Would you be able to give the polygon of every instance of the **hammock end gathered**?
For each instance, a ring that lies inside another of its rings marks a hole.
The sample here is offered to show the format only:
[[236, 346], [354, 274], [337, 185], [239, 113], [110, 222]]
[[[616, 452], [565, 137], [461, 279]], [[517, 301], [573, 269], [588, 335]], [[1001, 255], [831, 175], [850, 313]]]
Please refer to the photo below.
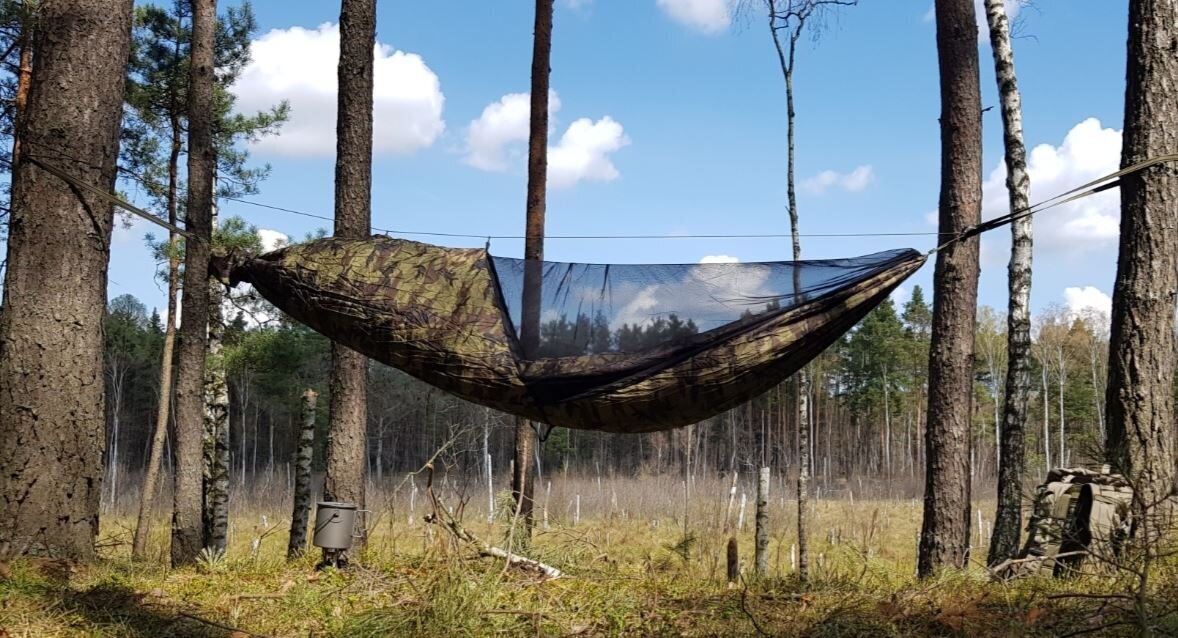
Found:
[[252, 253], [235, 249], [224, 250], [219, 249], [213, 251], [209, 265], [209, 276], [221, 283], [228, 288], [232, 288], [246, 280], [244, 265], [255, 257]]

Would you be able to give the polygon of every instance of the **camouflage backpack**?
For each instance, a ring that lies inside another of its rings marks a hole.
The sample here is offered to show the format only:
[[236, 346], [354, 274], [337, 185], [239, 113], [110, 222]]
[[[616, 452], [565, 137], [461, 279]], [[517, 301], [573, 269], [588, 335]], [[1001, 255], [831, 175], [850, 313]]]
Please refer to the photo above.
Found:
[[1099, 471], [1058, 468], [1050, 471], [1044, 482], [1036, 490], [1027, 529], [1028, 537], [1019, 559], [1041, 559], [1021, 562], [1020, 576], [1038, 573], [1062, 577], [1075, 573], [1086, 562], [1098, 570], [1105, 562], [1118, 554], [1129, 530], [1129, 509], [1132, 498], [1132, 491], [1127, 481], [1120, 475], [1110, 473], [1106, 467]]

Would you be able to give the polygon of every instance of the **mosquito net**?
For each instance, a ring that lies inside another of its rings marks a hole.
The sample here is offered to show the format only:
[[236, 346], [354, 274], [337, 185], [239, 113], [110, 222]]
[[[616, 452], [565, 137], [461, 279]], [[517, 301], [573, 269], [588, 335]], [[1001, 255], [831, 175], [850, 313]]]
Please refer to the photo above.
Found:
[[539, 290], [538, 323], [540, 340], [533, 358], [560, 357], [607, 353], [634, 353], [692, 340], [693, 336], [774, 311], [782, 311], [846, 287], [912, 254], [908, 250], [893, 250], [856, 258], [789, 262], [670, 264], [592, 264], [543, 262], [530, 282], [525, 260], [494, 256], [491, 260], [499, 291], [516, 336], [525, 334], [523, 303], [525, 287], [530, 284]]

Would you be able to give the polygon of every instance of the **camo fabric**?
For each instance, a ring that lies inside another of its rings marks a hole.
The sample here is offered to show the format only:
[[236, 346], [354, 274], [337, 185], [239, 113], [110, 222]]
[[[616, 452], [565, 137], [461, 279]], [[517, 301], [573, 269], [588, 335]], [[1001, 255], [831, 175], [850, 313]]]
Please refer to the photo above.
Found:
[[[1132, 500], [1132, 490], [1124, 478], [1105, 469], [1097, 471], [1080, 468], [1057, 468], [1050, 471], [1044, 483], [1037, 487], [1027, 528], [1029, 534], [1019, 559], [1038, 559], [1023, 563], [1015, 575], [1028, 575], [1035, 572], [1060, 577], [1076, 574], [1086, 564], [1098, 569], [1117, 555], [1127, 534], [1130, 521], [1128, 508]], [[1084, 560], [1094, 554], [1100, 558], [1095, 561]]]
[[217, 273], [229, 283], [248, 282], [279, 309], [335, 341], [472, 402], [556, 426], [617, 432], [642, 432], [671, 429], [700, 421], [762, 394], [806, 364], [847, 331], [926, 261], [923, 254], [903, 250], [885, 263], [824, 294], [791, 307], [770, 310], [639, 353], [607, 352], [524, 361], [487, 251], [479, 249], [453, 249], [382, 237], [358, 240], [332, 238], [312, 241], [254, 257], [236, 258], [220, 262]]

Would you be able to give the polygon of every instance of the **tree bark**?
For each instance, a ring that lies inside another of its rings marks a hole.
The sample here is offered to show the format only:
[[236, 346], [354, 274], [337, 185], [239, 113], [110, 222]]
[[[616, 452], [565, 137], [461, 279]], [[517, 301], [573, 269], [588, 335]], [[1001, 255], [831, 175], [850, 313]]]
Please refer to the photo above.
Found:
[[[16, 132], [21, 130], [23, 115], [27, 108], [28, 96], [32, 73], [32, 34], [34, 22], [28, 12], [29, 6], [25, 0], [21, 0], [21, 18], [20, 33], [18, 38], [19, 56], [16, 91], [14, 97], [13, 128]], [[14, 135], [10, 159], [11, 164], [14, 168], [19, 165], [21, 149], [21, 135]]]
[[[343, 0], [340, 15], [340, 53], [338, 65], [337, 146], [335, 173], [335, 236], [362, 238], [369, 236], [370, 226], [373, 127], [372, 122], [376, 0]], [[339, 344], [333, 344], [330, 381], [329, 430], [327, 445], [325, 495], [327, 500], [353, 503], [364, 510], [366, 498], [365, 460], [367, 453], [367, 358]], [[358, 527], [360, 536], [354, 548], [362, 549], [366, 539], [366, 520], [361, 512]]]
[[295, 560], [305, 553], [308, 519], [311, 506], [311, 480], [313, 445], [318, 393], [309, 388], [302, 395], [300, 435], [296, 454], [294, 502], [287, 554], [287, 560]]
[[80, 180], [108, 192], [114, 185], [125, 67], [130, 47], [131, 0], [45, 0], [40, 6], [33, 74], [18, 134], [24, 150], [13, 181], [3, 308], [0, 318], [0, 555], [35, 553], [87, 558], [93, 556], [102, 486], [105, 416], [102, 321], [106, 304], [107, 270], [113, 211], [109, 202], [81, 192], [26, 159], [41, 156]]
[[214, 102], [214, 49], [216, 0], [192, 0], [192, 34], [188, 102], [189, 143], [186, 230], [191, 234], [185, 245], [185, 262], [176, 389], [176, 458], [174, 484], [171, 559], [173, 567], [193, 563], [204, 546], [202, 511], [202, 434], [204, 430], [204, 378], [208, 339], [209, 305], [209, 262], [212, 239], [211, 217], [214, 172], [216, 159], [212, 133]]
[[[525, 357], [536, 358], [540, 340], [539, 329], [542, 291], [542, 265], [545, 228], [549, 93], [553, 0], [536, 0], [531, 78], [528, 174], [526, 200], [525, 277], [522, 303], [523, 313], [520, 337]], [[537, 438], [531, 422], [518, 417], [515, 428], [515, 458], [512, 487], [519, 515], [524, 522], [523, 539], [530, 539], [533, 522], [534, 496], [534, 460]]]
[[[208, 355], [205, 379], [205, 402], [203, 456], [203, 504], [202, 517], [206, 547], [222, 554], [227, 548], [228, 514], [228, 446], [229, 392], [222, 350], [225, 327], [223, 310], [224, 292], [219, 281], [209, 281]], [[217, 228], [217, 212], [215, 204], [212, 209], [211, 228]]]
[[[1174, 490], [1175, 464], [1173, 392], [1175, 333], [1175, 305], [1178, 300], [1178, 168], [1170, 162], [1121, 179], [1122, 218], [1117, 273], [1113, 294], [1108, 381], [1106, 400], [1107, 453], [1111, 464], [1129, 477], [1134, 486], [1134, 505], [1139, 515], [1147, 512]], [[1178, 152], [1178, 57], [1174, 52], [1178, 37], [1178, 3], [1174, 0], [1130, 0], [1122, 167], [1159, 155]]]
[[[1022, 522], [1022, 479], [1025, 472], [1025, 437], [1028, 415], [1030, 388], [1030, 303], [1032, 252], [1032, 219], [1025, 217], [1011, 223], [1012, 247], [1008, 269], [1007, 364], [1004, 403], [1001, 417], [997, 487], [997, 508], [987, 561], [992, 566], [1014, 557], [1018, 551]], [[1011, 211], [1025, 210], [1029, 205], [1029, 178], [1026, 167], [1026, 152], [1023, 140], [1020, 93], [1017, 82], [1009, 23], [1003, 0], [984, 0], [990, 35], [1002, 114], [1009, 203]]]
[[757, 493], [755, 527], [755, 572], [760, 577], [766, 577], [768, 573], [768, 549], [769, 541], [768, 508], [770, 473], [770, 467], [761, 467], [759, 471]]
[[[926, 578], [945, 566], [961, 568], [967, 565], [970, 533], [970, 460], [974, 341], [979, 263], [978, 238], [973, 238], [948, 244], [938, 251], [934, 276], [935, 291], [930, 353], [926, 475], [923, 518], [917, 574]], [[942, 159], [939, 229], [943, 242], [980, 221], [981, 187], [981, 115], [977, 27], [971, 0], [937, 0], [935, 4], [942, 107], [941, 115]]]

